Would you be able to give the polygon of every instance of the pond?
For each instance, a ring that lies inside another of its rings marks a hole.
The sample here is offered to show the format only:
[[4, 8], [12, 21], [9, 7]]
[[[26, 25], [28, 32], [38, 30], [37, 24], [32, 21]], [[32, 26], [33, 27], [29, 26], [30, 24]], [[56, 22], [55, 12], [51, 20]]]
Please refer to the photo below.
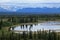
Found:
[[14, 31], [16, 32], [23, 31], [31, 31], [29, 30], [33, 31], [44, 30], [42, 29], [47, 30], [54, 30], [58, 32], [60, 32], [60, 22], [58, 21], [47, 21], [47, 22], [35, 23], [29, 24], [31, 23], [25, 24], [24, 24], [17, 26], [13, 28], [10, 29]]

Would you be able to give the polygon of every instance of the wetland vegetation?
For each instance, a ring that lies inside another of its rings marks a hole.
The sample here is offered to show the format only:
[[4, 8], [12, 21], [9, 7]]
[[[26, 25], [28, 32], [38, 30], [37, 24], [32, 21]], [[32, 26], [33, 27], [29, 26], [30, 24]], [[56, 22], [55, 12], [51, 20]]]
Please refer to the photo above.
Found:
[[[49, 27], [54, 25], [50, 25], [51, 24], [53, 23], [53, 20], [55, 22], [57, 21], [57, 23], [56, 24], [59, 25], [57, 27], [55, 26], [53, 28], [56, 27], [57, 28], [58, 27], [60, 31], [60, 27], [59, 26], [60, 26], [60, 15], [55, 14], [55, 15], [12, 15], [12, 16], [8, 15], [7, 16], [6, 15], [0, 16], [0, 40], [60, 40], [60, 32], [57, 32], [55, 30], [51, 30], [49, 29], [49, 30], [44, 30], [45, 28], [39, 29], [39, 30], [35, 30], [35, 29], [38, 29], [38, 26], [36, 26], [36, 25], [38, 25], [38, 23], [43, 23], [44, 25], [43, 26], [45, 26], [45, 24], [46, 24], [46, 29], [48, 25], [49, 25]], [[20, 27], [21, 30], [18, 30], [19, 31], [15, 30], [16, 27], [18, 27], [17, 29]], [[49, 24], [49, 23], [47, 23], [47, 24], [45, 22], [50, 22], [51, 21], [52, 23]], [[41, 28], [41, 26], [40, 25], [42, 25], [42, 24], [39, 24], [39, 28]], [[32, 28], [34, 28], [35, 31], [34, 32]], [[34, 28], [36, 26], [36, 28]], [[17, 31], [16, 33], [15, 31]], [[33, 25], [33, 24], [35, 24]], [[13, 28], [11, 29], [11, 28]], [[25, 29], [27, 29], [25, 30]], [[22, 31], [22, 30], [24, 30]], [[35, 25], [35, 26], [34, 25]], [[19, 27], [18, 27], [19, 26]]]

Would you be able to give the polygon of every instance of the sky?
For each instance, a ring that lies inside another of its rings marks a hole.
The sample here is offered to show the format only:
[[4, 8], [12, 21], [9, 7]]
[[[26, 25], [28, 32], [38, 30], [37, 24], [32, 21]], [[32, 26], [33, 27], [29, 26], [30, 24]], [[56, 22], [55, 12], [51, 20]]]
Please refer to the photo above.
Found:
[[8, 2], [13, 3], [60, 3], [60, 0], [1, 0], [0, 3], [4, 3]]
[[[40, 7], [41, 8], [46, 7], [53, 8], [54, 7], [59, 8], [60, 6], [60, 0], [1, 0], [0, 3], [0, 7], [10, 10], [14, 9], [13, 10], [16, 11], [15, 9], [18, 8], [22, 8], [33, 7], [33, 8]], [[47, 4], [46, 5], [46, 3], [47, 3]]]

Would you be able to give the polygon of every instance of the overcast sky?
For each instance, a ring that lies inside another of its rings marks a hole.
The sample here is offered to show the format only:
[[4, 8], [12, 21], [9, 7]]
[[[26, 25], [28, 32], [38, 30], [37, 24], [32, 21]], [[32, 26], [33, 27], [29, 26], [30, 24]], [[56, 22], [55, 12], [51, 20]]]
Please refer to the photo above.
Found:
[[60, 0], [1, 0], [0, 3], [4, 3], [8, 2], [13, 3], [60, 3]]

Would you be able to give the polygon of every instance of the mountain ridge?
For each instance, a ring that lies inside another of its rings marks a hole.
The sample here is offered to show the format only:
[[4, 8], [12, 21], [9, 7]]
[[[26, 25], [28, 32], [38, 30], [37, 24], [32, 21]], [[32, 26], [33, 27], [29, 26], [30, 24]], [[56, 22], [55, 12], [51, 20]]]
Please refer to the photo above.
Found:
[[[20, 9], [19, 7], [16, 11], [8, 10], [5, 9], [0, 7], [0, 12], [4, 12], [6, 13], [10, 12], [20, 13], [24, 13], [22, 14], [27, 13], [29, 14], [30, 13], [40, 14], [38, 13], [42, 14], [40, 13], [47, 14], [54, 14], [55, 13], [60, 14], [60, 8], [45, 8], [47, 7], [41, 8], [26, 8]], [[0, 14], [1, 14], [2, 13], [0, 13]], [[15, 13], [13, 13], [13, 14], [14, 14]]]

